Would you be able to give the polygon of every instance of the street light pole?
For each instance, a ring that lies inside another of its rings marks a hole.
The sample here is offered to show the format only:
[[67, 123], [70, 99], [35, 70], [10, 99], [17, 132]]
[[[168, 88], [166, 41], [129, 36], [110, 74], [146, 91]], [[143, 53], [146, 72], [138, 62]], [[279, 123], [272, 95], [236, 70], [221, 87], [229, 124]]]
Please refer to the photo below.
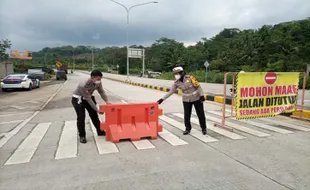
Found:
[[149, 4], [157, 3], [159, 2], [153, 1], [145, 3], [137, 4], [132, 6], [128, 8], [124, 5], [120, 3], [113, 0], [109, 0], [123, 7], [126, 11], [127, 15], [127, 19], [126, 34], [126, 41], [127, 57], [127, 80], [129, 80], [129, 53], [128, 36], [129, 20], [129, 14], [131, 9], [135, 7], [141, 6]]
[[94, 60], [93, 47], [92, 50], [92, 70], [94, 70]]

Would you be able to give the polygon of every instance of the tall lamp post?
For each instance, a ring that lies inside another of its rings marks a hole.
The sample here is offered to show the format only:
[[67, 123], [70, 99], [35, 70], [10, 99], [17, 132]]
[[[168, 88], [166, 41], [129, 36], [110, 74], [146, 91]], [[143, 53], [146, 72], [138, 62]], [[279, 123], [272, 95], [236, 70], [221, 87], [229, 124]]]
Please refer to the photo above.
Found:
[[126, 35], [126, 39], [127, 55], [127, 80], [129, 80], [129, 55], [128, 51], [129, 52], [128, 39], [128, 35], [129, 19], [129, 14], [131, 9], [135, 7], [141, 6], [149, 4], [158, 3], [157, 1], [153, 1], [145, 3], [137, 4], [132, 6], [128, 8], [124, 5], [120, 3], [113, 0], [109, 0], [121, 6], [126, 9], [127, 15], [127, 20]]
[[92, 62], [91, 69], [94, 70], [94, 55], [93, 48], [94, 47], [90, 46], [87, 48], [91, 50], [92, 58]]

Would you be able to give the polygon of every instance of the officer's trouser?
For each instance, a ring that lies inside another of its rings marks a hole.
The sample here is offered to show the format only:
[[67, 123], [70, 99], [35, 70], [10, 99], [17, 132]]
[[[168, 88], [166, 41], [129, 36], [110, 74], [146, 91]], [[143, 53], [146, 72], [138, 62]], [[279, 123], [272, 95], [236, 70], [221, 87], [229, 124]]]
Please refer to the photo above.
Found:
[[[104, 133], [100, 130], [100, 121], [97, 112], [91, 107], [87, 101], [87, 100], [82, 99], [82, 100], [79, 104], [79, 99], [74, 97], [72, 97], [72, 105], [73, 105], [77, 115], [77, 126], [79, 134], [80, 137], [84, 137], [86, 136], [85, 127], [85, 109], [87, 110], [92, 121], [96, 129], [98, 134]], [[92, 95], [92, 99], [95, 104], [96, 104], [95, 97], [93, 96]]]
[[199, 99], [198, 101], [192, 102], [183, 102], [184, 112], [184, 120], [185, 126], [187, 131], [190, 131], [192, 127], [191, 128], [191, 124], [190, 120], [192, 111], [192, 106], [194, 105], [197, 115], [199, 119], [200, 126], [202, 130], [206, 130], [206, 122], [204, 110], [203, 104]]

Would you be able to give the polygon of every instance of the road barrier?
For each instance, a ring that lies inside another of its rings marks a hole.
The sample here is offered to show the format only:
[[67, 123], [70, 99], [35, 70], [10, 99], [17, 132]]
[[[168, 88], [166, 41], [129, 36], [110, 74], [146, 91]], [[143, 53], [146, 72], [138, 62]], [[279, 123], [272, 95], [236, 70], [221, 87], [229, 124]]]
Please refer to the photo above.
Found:
[[136, 141], [142, 138], [150, 137], [152, 139], [156, 139], [158, 135], [158, 132], [162, 132], [162, 126], [159, 122], [159, 116], [163, 114], [163, 110], [158, 108], [158, 103], [133, 103], [129, 104], [116, 104], [100, 105], [100, 111], [105, 113], [105, 122], [101, 123], [100, 128], [106, 131], [106, 140], [115, 143], [119, 142], [120, 140], [129, 139], [132, 141]]

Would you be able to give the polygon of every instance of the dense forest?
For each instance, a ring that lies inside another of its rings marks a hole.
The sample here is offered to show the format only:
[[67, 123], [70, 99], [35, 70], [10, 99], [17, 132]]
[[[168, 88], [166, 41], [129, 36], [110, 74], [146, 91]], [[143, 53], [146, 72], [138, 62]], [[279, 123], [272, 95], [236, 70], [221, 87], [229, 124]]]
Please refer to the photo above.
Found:
[[[232, 71], [237, 72], [241, 70], [248, 71], [276, 71], [280, 72], [295, 71], [306, 71], [306, 65], [310, 63], [310, 18], [302, 20], [282, 23], [274, 25], [265, 25], [258, 29], [254, 29], [240, 30], [236, 28], [226, 28], [216, 35], [211, 38], [202, 38], [196, 45], [185, 47], [183, 43], [164, 37], [158, 39], [155, 43], [148, 47], [144, 47], [136, 45], [130, 47], [145, 48], [146, 56], [145, 58], [146, 70], [163, 72], [163, 78], [168, 78], [173, 76], [164, 73], [170, 71], [176, 65], [183, 65], [187, 71], [196, 74], [199, 80], [204, 80], [204, 74], [205, 70], [204, 63], [206, 61], [210, 62], [208, 77], [208, 82], [223, 82], [223, 72]], [[116, 65], [119, 65], [119, 74], [126, 74], [126, 47], [106, 47], [102, 49], [88, 46], [64, 46], [54, 48], [46, 47], [37, 52], [33, 52], [33, 57], [32, 64], [37, 64], [49, 66], [54, 66], [57, 60], [67, 64], [71, 67], [74, 59], [76, 64], [76, 69], [87, 69], [91, 63], [91, 52], [93, 48], [95, 66], [101, 70], [116, 69]], [[142, 59], [130, 59], [130, 73], [140, 74], [142, 68]]]

